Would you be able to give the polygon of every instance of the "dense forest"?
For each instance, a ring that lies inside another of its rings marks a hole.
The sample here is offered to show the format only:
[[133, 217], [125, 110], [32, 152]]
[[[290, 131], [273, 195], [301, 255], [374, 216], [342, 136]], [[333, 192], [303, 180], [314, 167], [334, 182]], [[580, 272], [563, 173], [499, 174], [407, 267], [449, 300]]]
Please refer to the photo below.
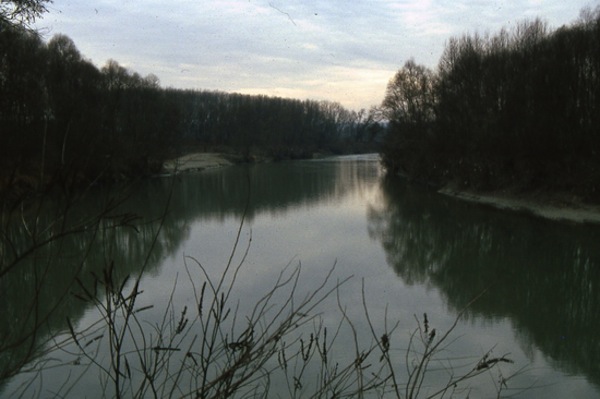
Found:
[[404, 174], [412, 179], [439, 186], [451, 184], [461, 189], [471, 189], [480, 191], [501, 190], [568, 193], [584, 200], [600, 201], [600, 10], [583, 9], [577, 22], [552, 31], [540, 20], [521, 22], [513, 31], [503, 30], [493, 35], [472, 34], [450, 39], [435, 71], [409, 60], [389, 82], [382, 108], [390, 123], [382, 156], [384, 164], [391, 172]]
[[70, 38], [60, 34], [45, 42], [34, 32], [19, 24], [0, 18], [0, 154], [1, 188], [22, 191], [27, 187], [41, 187], [56, 183], [119, 179], [159, 172], [164, 159], [192, 150], [212, 150], [233, 152], [240, 159], [249, 160], [257, 156], [274, 159], [308, 157], [316, 152], [339, 153], [373, 149], [373, 138], [381, 129], [369, 111], [349, 111], [336, 102], [288, 99], [264, 96], [161, 88], [158, 77], [152, 74], [143, 77], [110, 60], [100, 69], [84, 58]]

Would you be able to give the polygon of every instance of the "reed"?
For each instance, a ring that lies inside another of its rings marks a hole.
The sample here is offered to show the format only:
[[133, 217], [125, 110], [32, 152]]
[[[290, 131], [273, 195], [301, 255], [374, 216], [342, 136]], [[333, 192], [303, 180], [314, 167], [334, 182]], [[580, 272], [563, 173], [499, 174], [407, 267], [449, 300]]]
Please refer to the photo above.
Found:
[[[44, 373], [57, 368], [64, 369], [65, 381], [50, 394], [57, 397], [72, 397], [79, 384], [89, 384], [89, 376], [98, 376], [93, 389], [101, 397], [128, 398], [263, 398], [273, 397], [306, 398], [378, 397], [415, 398], [441, 398], [467, 392], [474, 379], [495, 369], [500, 369], [496, 389], [499, 396], [514, 375], [504, 376], [500, 367], [511, 361], [509, 355], [493, 356], [491, 350], [479, 358], [473, 358], [471, 367], [455, 368], [445, 352], [453, 343], [452, 334], [464, 312], [460, 312], [448, 330], [441, 333], [431, 327], [427, 314], [415, 319], [416, 325], [409, 338], [408, 348], [400, 348], [399, 320], [393, 320], [386, 309], [382, 321], [373, 317], [366, 299], [364, 280], [361, 285], [363, 320], [352, 319], [339, 292], [353, 277], [338, 278], [335, 263], [316, 285], [313, 276], [303, 276], [301, 262], [290, 262], [283, 267], [271, 286], [254, 303], [241, 305], [237, 293], [240, 276], [252, 244], [252, 235], [243, 243], [242, 234], [246, 212], [240, 222], [231, 251], [220, 274], [215, 276], [195, 257], [185, 257], [183, 261], [193, 298], [192, 304], [180, 305], [173, 299], [181, 284], [175, 280], [166, 303], [149, 304], [144, 297], [143, 278], [168, 208], [167, 203], [144, 264], [135, 275], [120, 276], [115, 260], [108, 261], [102, 272], [76, 278], [70, 295], [86, 304], [86, 309], [95, 309], [96, 320], [81, 325], [67, 317], [65, 332], [51, 334], [34, 347], [25, 347], [26, 354], [0, 378], [0, 383], [18, 374], [32, 376], [13, 392], [15, 397], [46, 396], [43, 387]], [[93, 228], [92, 241], [104, 232], [103, 220], [110, 216], [109, 229], [122, 227], [135, 228], [133, 216], [125, 215], [116, 219], [110, 214], [118, 208], [111, 202], [111, 207], [88, 223], [62, 228], [41, 242], [39, 233], [32, 233], [33, 243], [27, 250], [34, 253], [64, 236]], [[20, 253], [0, 269], [4, 273], [14, 273], [29, 253]], [[327, 300], [337, 303], [337, 317], [323, 317], [323, 306]], [[47, 325], [40, 318], [33, 326], [29, 336], [37, 337]], [[8, 358], [19, 341], [10, 346], [0, 346], [0, 357]], [[431, 378], [432, 369], [438, 370], [441, 363], [447, 379]], [[312, 280], [313, 288], [307, 293], [299, 292]], [[33, 340], [23, 340], [22, 345], [30, 345]], [[158, 313], [160, 317], [149, 317], [150, 312]]]

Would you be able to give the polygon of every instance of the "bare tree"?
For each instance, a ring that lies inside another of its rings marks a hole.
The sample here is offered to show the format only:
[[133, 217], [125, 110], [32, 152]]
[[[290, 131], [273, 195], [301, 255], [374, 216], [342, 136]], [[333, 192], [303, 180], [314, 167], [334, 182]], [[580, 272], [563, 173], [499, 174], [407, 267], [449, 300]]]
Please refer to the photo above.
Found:
[[14, 0], [10, 1], [4, 0], [0, 0], [0, 22], [7, 22], [28, 27], [38, 18], [47, 11], [47, 5], [53, 1], [51, 0]]

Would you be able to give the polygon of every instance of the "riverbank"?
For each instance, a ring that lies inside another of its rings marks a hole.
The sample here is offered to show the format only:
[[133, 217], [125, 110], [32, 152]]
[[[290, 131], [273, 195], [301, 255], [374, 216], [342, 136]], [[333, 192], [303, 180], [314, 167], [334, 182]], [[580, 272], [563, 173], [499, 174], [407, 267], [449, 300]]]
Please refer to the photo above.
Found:
[[243, 155], [234, 151], [226, 152], [191, 152], [185, 155], [164, 162], [161, 170], [161, 174], [168, 175], [200, 171], [207, 169], [232, 165], [242, 163], [251, 163], [274, 162], [285, 160], [325, 158], [333, 155], [332, 153], [320, 152], [308, 153], [292, 152], [274, 154], [268, 154], [258, 151], [247, 155]]
[[[582, 203], [573, 198], [536, 194], [524, 195], [507, 192], [499, 193], [479, 193], [457, 189], [447, 186], [437, 191], [441, 194], [451, 196], [459, 199], [500, 209], [525, 213], [551, 220], [576, 223], [600, 224], [600, 205], [592, 205]], [[228, 166], [238, 163], [231, 155], [220, 153], [213, 153], [195, 152], [164, 162], [162, 170], [164, 174], [187, 173], [213, 168]]]
[[592, 205], [583, 203], [574, 198], [569, 198], [568, 196], [532, 194], [526, 195], [520, 194], [518, 195], [507, 192], [486, 194], [458, 190], [451, 187], [445, 187], [437, 191], [440, 193], [471, 202], [493, 207], [499, 209], [507, 210], [526, 213], [539, 217], [551, 220], [566, 222], [585, 224], [600, 224], [600, 205]]
[[220, 153], [208, 153], [199, 152], [195, 153], [191, 153], [165, 162], [162, 168], [162, 173], [168, 174], [172, 174], [205, 170], [206, 169], [233, 165], [231, 158], [224, 154]]

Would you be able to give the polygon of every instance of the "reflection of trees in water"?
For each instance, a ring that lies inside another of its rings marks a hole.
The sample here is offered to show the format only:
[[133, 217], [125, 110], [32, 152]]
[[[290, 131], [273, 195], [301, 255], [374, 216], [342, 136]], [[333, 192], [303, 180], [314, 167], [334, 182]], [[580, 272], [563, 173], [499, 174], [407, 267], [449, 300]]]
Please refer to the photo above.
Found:
[[[146, 263], [148, 269], [155, 268], [168, 250], [168, 242], [160, 236], [154, 241], [159, 224], [155, 221], [129, 220], [133, 210], [138, 209], [133, 196], [128, 199], [133, 203], [115, 209], [115, 205], [126, 193], [96, 192], [85, 198], [78, 198], [70, 204], [45, 198], [40, 211], [33, 208], [20, 215], [5, 218], [2, 227], [2, 237], [0, 241], [1, 267], [0, 290], [2, 297], [0, 304], [0, 380], [17, 371], [25, 363], [44, 349], [46, 340], [58, 332], [66, 330], [66, 319], [77, 320], [84, 314], [87, 305], [73, 296], [74, 285], [83, 284], [89, 288], [93, 286], [94, 276], [102, 276], [104, 268], [113, 261], [120, 279], [137, 274]], [[165, 207], [164, 200], [159, 206]]]
[[387, 179], [383, 182], [381, 207], [369, 209], [369, 231], [371, 236], [381, 241], [391, 265], [407, 284], [426, 283], [439, 288], [453, 308], [461, 308], [478, 294], [487, 289], [487, 293], [472, 306], [469, 314], [492, 318], [509, 317], [516, 328], [518, 337], [525, 346], [533, 344], [568, 370], [581, 370], [596, 383], [600, 384], [600, 341], [596, 338], [600, 326], [600, 247], [600, 231], [599, 227], [570, 225], [535, 219], [527, 216], [488, 209], [465, 203], [414, 187], [410, 187], [395, 179]]
[[[207, 170], [202, 173], [183, 177], [175, 186], [170, 214], [179, 220], [191, 221], [199, 218], [221, 220], [228, 217], [241, 217], [249, 195], [250, 201], [247, 216], [250, 220], [263, 212], [276, 213], [284, 213], [289, 209], [321, 202], [338, 200], [352, 192], [364, 191], [367, 185], [372, 185], [379, 172], [378, 162], [344, 161], [337, 162], [286, 162], [271, 164], [241, 165], [218, 170]], [[168, 184], [166, 180], [161, 184]]]
[[[227, 217], [241, 218], [250, 191], [249, 219], [263, 212], [284, 212], [291, 208], [318, 202], [337, 200], [352, 191], [362, 190], [373, 184], [379, 170], [377, 162], [300, 162], [232, 167], [171, 179], [155, 179], [142, 182], [121, 191], [95, 192], [69, 208], [64, 228], [57, 222], [63, 203], [48, 204], [43, 212], [35, 214], [39, 225], [50, 229], [47, 234], [57, 234], [70, 225], [85, 225], [89, 221], [86, 231], [68, 235], [45, 246], [19, 262], [18, 266], [0, 278], [0, 377], [30, 357], [30, 349], [43, 345], [44, 341], [57, 332], [67, 330], [66, 318], [76, 321], [84, 314], [87, 305], [72, 295], [76, 278], [89, 287], [93, 285], [93, 275], [102, 276], [103, 270], [109, 263], [114, 262], [117, 276], [122, 279], [129, 275], [135, 276], [144, 267], [145, 272], [155, 272], [165, 257], [174, 252], [187, 238], [193, 220], [222, 220]], [[32, 245], [31, 236], [19, 219], [3, 228], [0, 252], [3, 264], [9, 264], [13, 251], [20, 254]], [[123, 204], [96, 222], [90, 215], [98, 215], [112, 203], [127, 197]], [[170, 199], [168, 213], [162, 224], [160, 220]], [[128, 218], [131, 214], [141, 216], [130, 223]]]

